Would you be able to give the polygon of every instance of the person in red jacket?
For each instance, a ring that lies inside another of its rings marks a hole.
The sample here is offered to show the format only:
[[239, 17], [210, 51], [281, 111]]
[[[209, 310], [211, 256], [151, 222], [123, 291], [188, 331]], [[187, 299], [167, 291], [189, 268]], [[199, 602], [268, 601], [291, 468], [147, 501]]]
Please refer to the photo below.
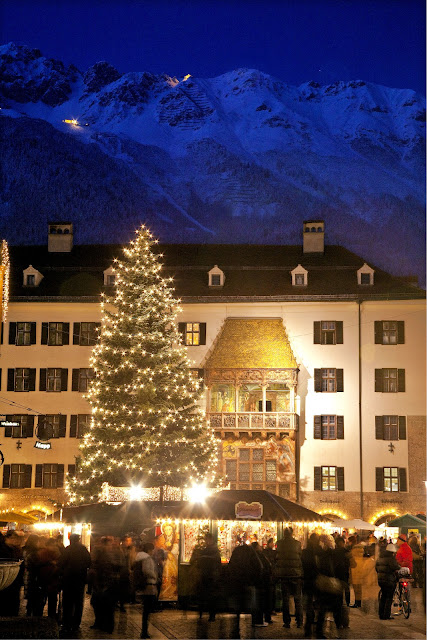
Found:
[[407, 538], [406, 534], [400, 534], [397, 540], [398, 552], [397, 550], [396, 559], [400, 566], [409, 568], [411, 575], [413, 571], [413, 555], [412, 551], [410, 547], [407, 543]]

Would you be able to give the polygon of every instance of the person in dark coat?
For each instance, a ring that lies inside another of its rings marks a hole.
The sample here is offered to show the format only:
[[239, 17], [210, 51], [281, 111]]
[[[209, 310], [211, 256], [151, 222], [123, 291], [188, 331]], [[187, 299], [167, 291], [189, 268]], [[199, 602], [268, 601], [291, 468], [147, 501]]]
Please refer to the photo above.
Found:
[[[350, 589], [349, 585], [350, 567], [350, 552], [346, 547], [344, 538], [338, 535], [335, 539], [336, 548], [335, 546], [334, 558], [335, 576], [342, 582], [346, 605], [350, 606]], [[341, 626], [346, 629], [349, 625], [349, 618], [347, 609], [341, 608]]]
[[60, 557], [60, 552], [55, 540], [52, 538], [42, 539], [43, 543], [38, 551], [38, 580], [42, 593], [43, 601], [48, 603], [48, 617], [56, 620], [58, 612], [59, 576], [59, 570], [58, 565]]
[[214, 621], [216, 614], [216, 604], [218, 595], [221, 564], [221, 558], [219, 550], [214, 541], [212, 534], [208, 533], [205, 536], [205, 544], [200, 550], [197, 559], [198, 583], [199, 617], [202, 619], [203, 611], [209, 611], [209, 621]]
[[[135, 591], [141, 595], [142, 599], [142, 628], [140, 638], [149, 639], [148, 629], [149, 617], [154, 610], [156, 601], [157, 591], [157, 569], [153, 557], [154, 545], [148, 542], [143, 545], [141, 551], [137, 552], [134, 563], [135, 575]], [[139, 571], [137, 571], [137, 565], [139, 565]]]
[[[19, 615], [20, 599], [20, 594], [23, 583], [24, 568], [24, 564], [22, 561], [20, 567], [18, 574], [10, 586], [2, 590], [0, 596], [0, 616], [3, 617], [13, 616], [14, 617]], [[2, 538], [0, 542], [0, 558], [18, 560], [23, 560], [23, 552], [21, 547], [22, 537], [14, 531], [9, 531]]]
[[[326, 638], [323, 631], [324, 622], [327, 611], [332, 611], [336, 627], [341, 628], [341, 615], [343, 596], [343, 588], [338, 579], [338, 585], [339, 589], [337, 593], [332, 593], [323, 591], [317, 588], [317, 596], [318, 612], [316, 624], [316, 638]], [[335, 542], [332, 536], [327, 534], [321, 534], [319, 540], [320, 550], [316, 558], [319, 575], [329, 578], [337, 578], [335, 560]]]
[[388, 544], [386, 548], [380, 549], [380, 554], [375, 566], [378, 576], [378, 583], [381, 590], [379, 604], [379, 618], [385, 620], [391, 619], [391, 609], [394, 591], [396, 586], [397, 578], [396, 570], [398, 571], [400, 566], [395, 557], [396, 547], [394, 544]]
[[85, 585], [87, 581], [87, 573], [91, 563], [90, 555], [87, 549], [80, 541], [80, 535], [71, 533], [69, 546], [65, 548], [59, 563], [59, 569], [63, 592], [63, 627], [65, 632], [76, 632], [80, 626], [83, 611], [84, 595]]
[[316, 560], [316, 556], [320, 553], [319, 536], [317, 533], [312, 533], [309, 538], [306, 548], [302, 550], [303, 582], [303, 603], [306, 616], [305, 619], [304, 630], [305, 636], [311, 636], [315, 615], [315, 604], [316, 592], [315, 581], [319, 572]]
[[277, 575], [280, 579], [281, 584], [283, 607], [283, 627], [290, 628], [290, 620], [289, 604], [291, 595], [294, 599], [295, 605], [296, 624], [299, 629], [302, 625], [303, 620], [302, 597], [302, 584], [303, 572], [301, 556], [301, 543], [292, 537], [292, 529], [288, 528], [284, 532], [284, 537], [277, 544], [277, 558], [276, 567]]
[[268, 614], [266, 617], [266, 621], [270, 623], [272, 614], [275, 612], [276, 600], [276, 587], [275, 568], [277, 555], [277, 551], [274, 547], [274, 539], [270, 538], [267, 542], [267, 544], [263, 551], [265, 557], [269, 563], [269, 584], [267, 585], [266, 606], [268, 610]]
[[236, 614], [236, 627], [235, 631], [239, 632], [239, 622], [241, 613], [248, 611], [252, 614], [252, 626], [266, 626], [258, 622], [259, 616], [256, 609], [256, 589], [262, 588], [263, 580], [262, 573], [263, 565], [255, 549], [251, 545], [243, 544], [239, 544], [233, 551], [228, 564], [228, 574], [231, 604]]
[[114, 611], [118, 598], [118, 591], [119, 579], [123, 563], [123, 558], [117, 545], [114, 544], [114, 540], [112, 536], [103, 536], [98, 546], [94, 550], [92, 558], [92, 592], [91, 603], [93, 607], [95, 615], [95, 620], [92, 627], [108, 633], [112, 633], [114, 626]]

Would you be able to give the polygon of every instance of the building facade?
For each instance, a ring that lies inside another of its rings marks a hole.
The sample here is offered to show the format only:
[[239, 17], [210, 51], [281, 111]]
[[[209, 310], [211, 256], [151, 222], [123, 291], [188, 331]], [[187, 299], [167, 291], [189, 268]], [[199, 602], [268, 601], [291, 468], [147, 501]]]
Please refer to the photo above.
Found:
[[[206, 414], [220, 439], [221, 471], [233, 489], [263, 489], [296, 500], [317, 511], [379, 522], [398, 514], [425, 512], [425, 292], [405, 279], [390, 276], [342, 247], [324, 245], [324, 222], [304, 222], [302, 246], [160, 245], [166, 275], [172, 275], [182, 308], [179, 327], [190, 358], [204, 381]], [[65, 475], [74, 473], [79, 441], [90, 418], [90, 408], [84, 396], [92, 374], [89, 361], [100, 320], [99, 294], [114, 287], [113, 258], [122, 254], [119, 245], [74, 246], [71, 223], [49, 224], [48, 247], [11, 247], [11, 293], [8, 317], [1, 334], [1, 408], [0, 447], [2, 454], [0, 510], [53, 511], [55, 502], [63, 502]]]

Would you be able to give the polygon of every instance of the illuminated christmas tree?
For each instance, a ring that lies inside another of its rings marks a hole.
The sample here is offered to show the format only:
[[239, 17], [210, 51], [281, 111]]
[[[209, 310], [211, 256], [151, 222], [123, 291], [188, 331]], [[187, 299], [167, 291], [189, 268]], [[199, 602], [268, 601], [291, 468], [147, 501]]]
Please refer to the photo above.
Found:
[[173, 486], [183, 488], [199, 482], [214, 483], [217, 464], [217, 441], [197, 403], [201, 394], [200, 384], [191, 370], [185, 347], [181, 343], [176, 320], [180, 308], [174, 297], [170, 279], [162, 278], [160, 257], [151, 251], [153, 244], [157, 242], [143, 225], [136, 233], [136, 238], [124, 251], [124, 257], [114, 262], [115, 292], [111, 298], [103, 297], [101, 336], [93, 351], [91, 362], [95, 375], [88, 392], [93, 414], [92, 424], [81, 445], [82, 454], [77, 466], [77, 475], [69, 481], [68, 489], [71, 502], [99, 501], [102, 483], [106, 482], [111, 486], [140, 485], [147, 487]]

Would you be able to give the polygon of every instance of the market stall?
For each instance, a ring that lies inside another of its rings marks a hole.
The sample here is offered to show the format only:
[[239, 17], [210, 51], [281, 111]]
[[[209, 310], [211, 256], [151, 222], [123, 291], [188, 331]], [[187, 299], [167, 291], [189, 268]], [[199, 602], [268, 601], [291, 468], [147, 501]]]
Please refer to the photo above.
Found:
[[255, 539], [264, 547], [270, 537], [276, 541], [281, 538], [286, 527], [292, 527], [294, 536], [304, 544], [312, 532], [330, 531], [331, 523], [329, 519], [300, 505], [265, 491], [223, 490], [197, 503], [184, 502], [174, 506], [164, 505], [153, 508], [152, 516], [156, 517], [157, 527], [155, 545], [159, 536], [169, 539], [168, 562], [174, 563], [174, 574], [177, 579], [177, 587], [175, 593], [169, 590], [170, 600], [188, 596], [191, 588], [189, 566], [194, 549], [205, 533], [210, 532], [217, 539], [223, 565], [227, 564], [233, 550], [237, 545], [250, 542]]

